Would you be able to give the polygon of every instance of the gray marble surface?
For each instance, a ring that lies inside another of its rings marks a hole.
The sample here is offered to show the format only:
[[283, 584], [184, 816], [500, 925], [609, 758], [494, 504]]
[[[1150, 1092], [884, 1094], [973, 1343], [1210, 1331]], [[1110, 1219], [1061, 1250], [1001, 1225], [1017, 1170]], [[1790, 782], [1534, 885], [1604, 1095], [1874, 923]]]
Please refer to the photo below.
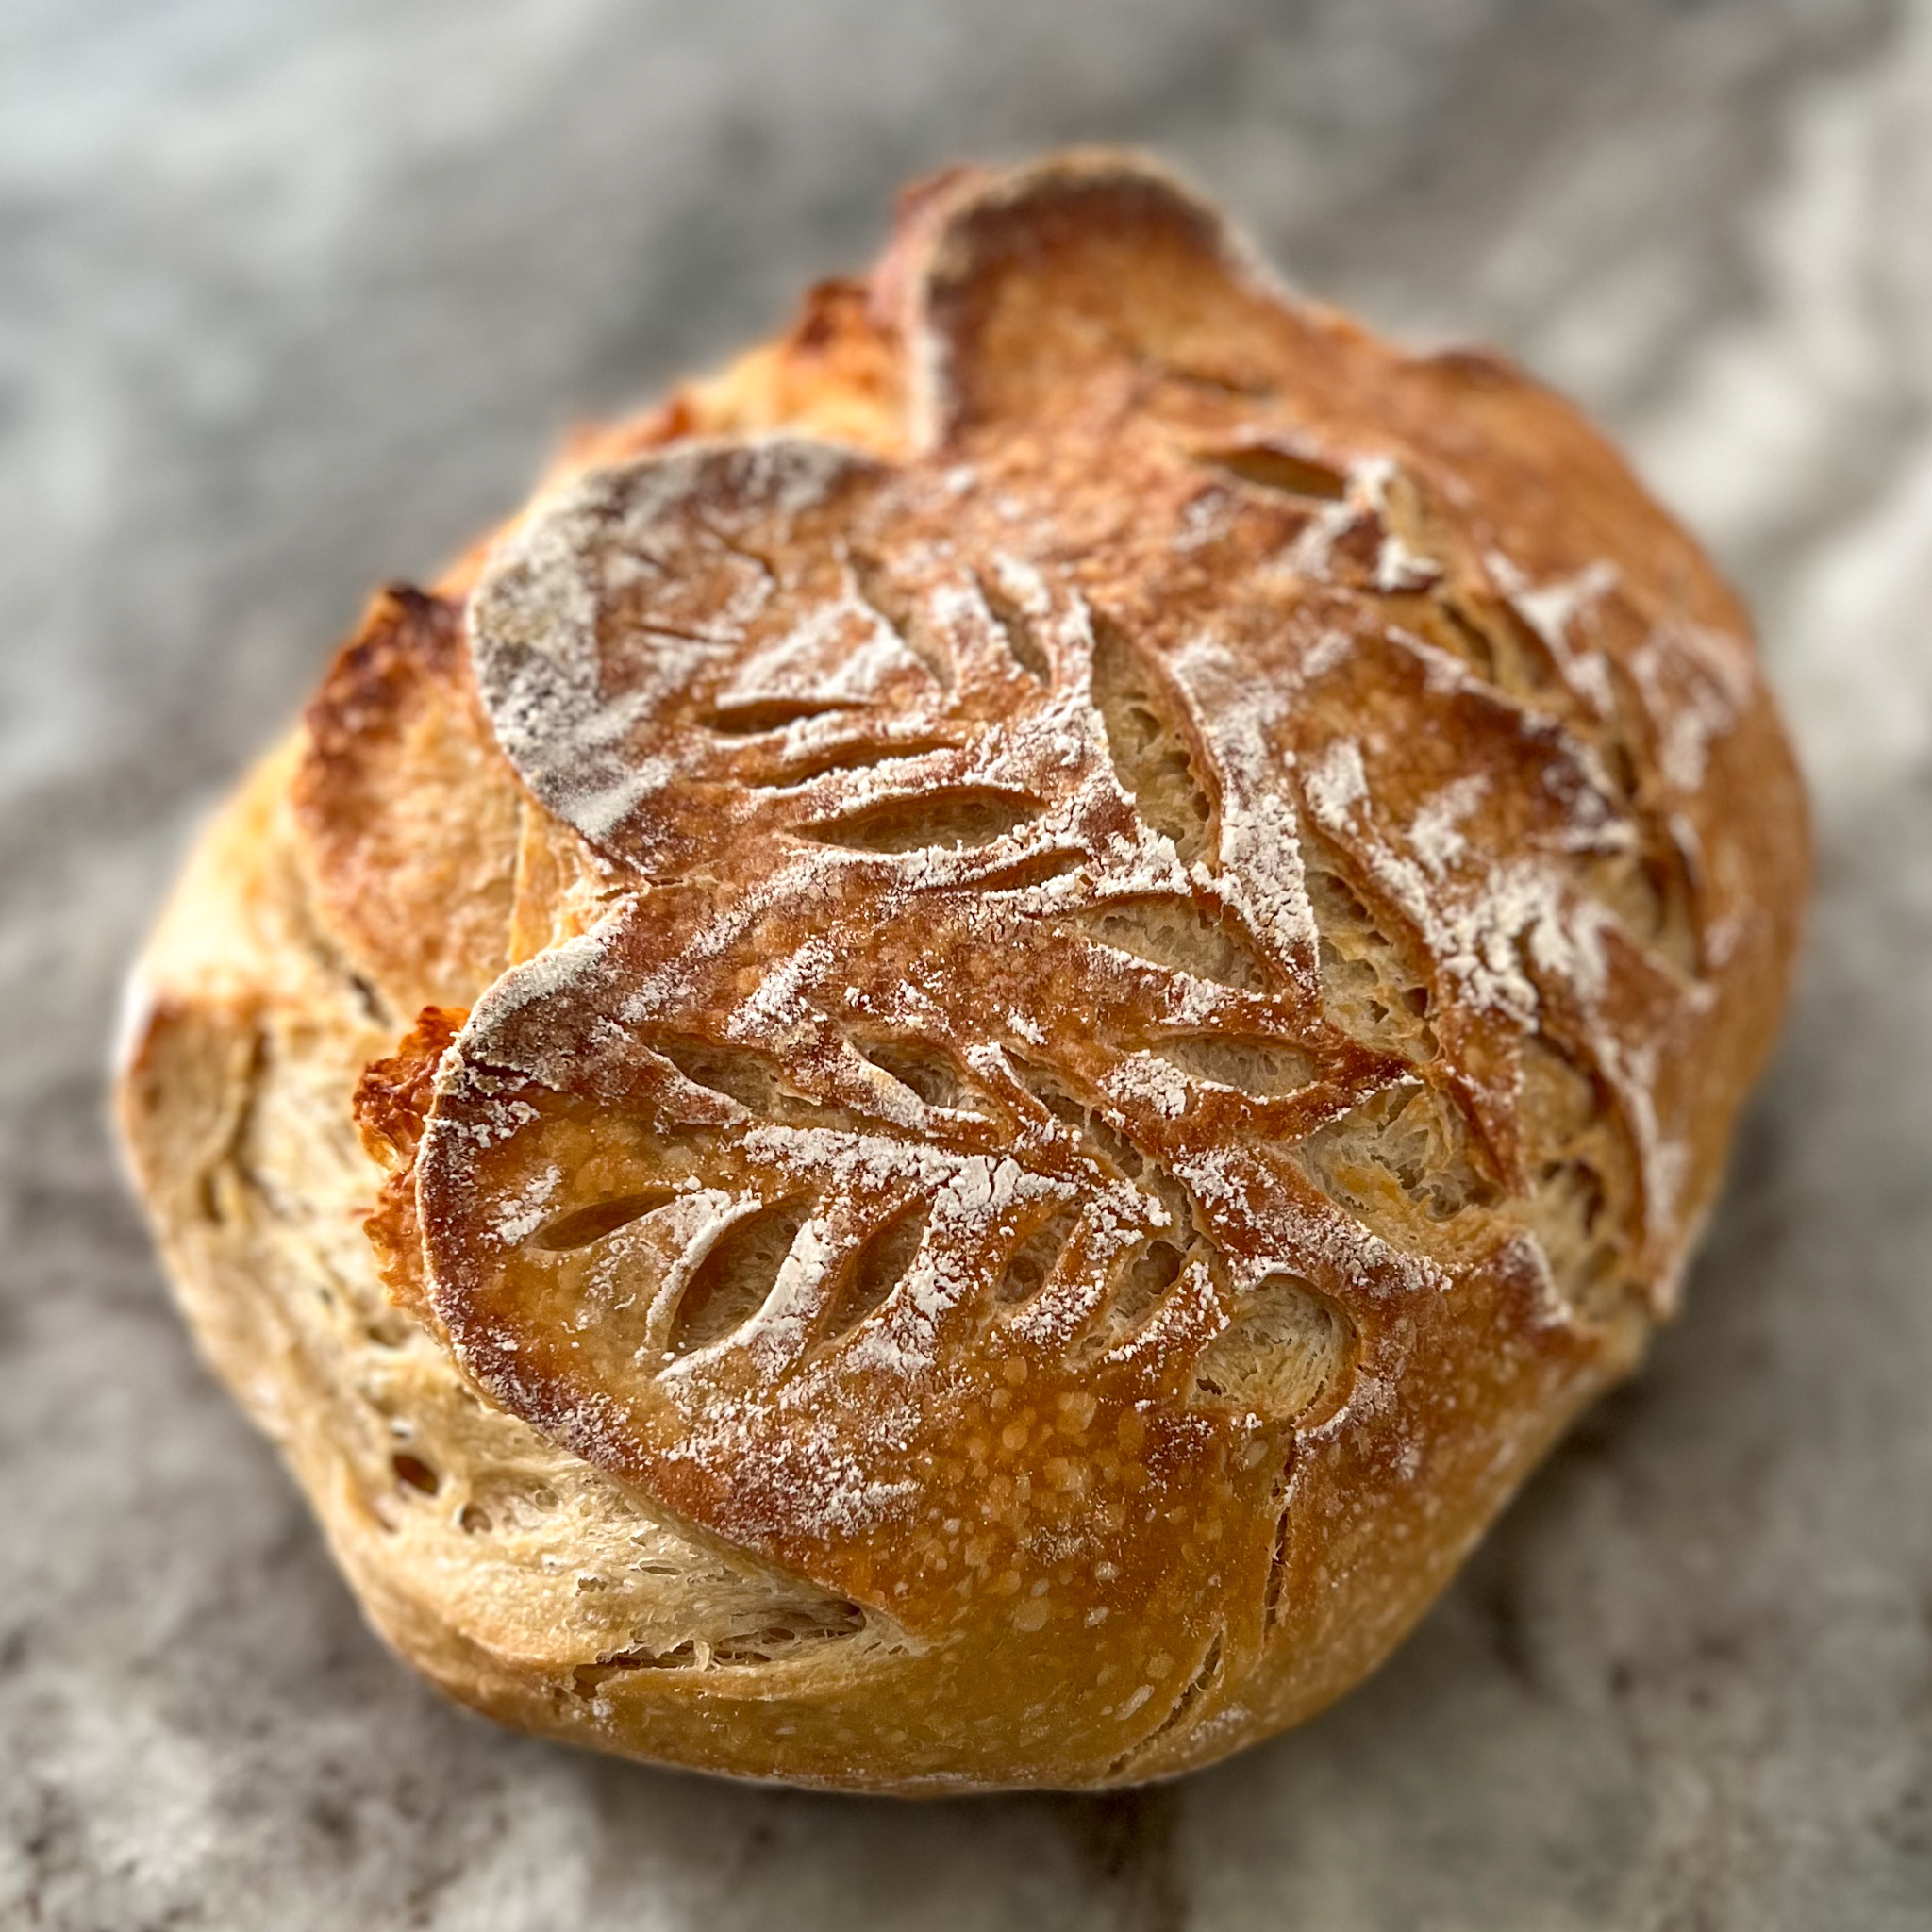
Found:
[[[1109, 1927], [1510, 1932], [1925, 1927], [1932, 1914], [1932, 6], [1817, 0], [11, 0], [0, 9], [0, 1924], [72, 1928]], [[1158, 145], [1227, 198], [1301, 283], [1410, 334], [1496, 338], [1601, 412], [1752, 594], [1815, 789], [1823, 875], [1799, 1002], [1679, 1324], [1539, 1477], [1437, 1612], [1377, 1680], [1307, 1729], [1174, 1789], [1108, 1802], [1045, 1799], [908, 1807], [742, 1790], [604, 1762], [502, 1734], [420, 1689], [367, 1636], [282, 1473], [200, 1368], [172, 1316], [103, 1129], [100, 1088], [118, 977], [199, 813], [298, 700], [373, 581], [421, 572], [516, 497], [554, 433], [771, 325], [807, 276], [866, 257], [894, 181], [939, 160], [1099, 135]]]

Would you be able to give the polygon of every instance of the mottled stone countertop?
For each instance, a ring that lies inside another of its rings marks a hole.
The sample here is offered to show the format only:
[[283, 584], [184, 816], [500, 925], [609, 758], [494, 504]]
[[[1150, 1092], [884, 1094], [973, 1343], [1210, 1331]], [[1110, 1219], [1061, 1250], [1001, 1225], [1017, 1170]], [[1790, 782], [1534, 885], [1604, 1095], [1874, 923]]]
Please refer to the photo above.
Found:
[[[1932, 4], [1690, 0], [16, 0], [0, 13], [0, 1925], [71, 1928], [1030, 1927], [1857, 1932], [1932, 1925]], [[769, 327], [808, 277], [866, 258], [895, 182], [941, 159], [1100, 136], [1158, 146], [1226, 198], [1300, 283], [1409, 335], [1490, 337], [1590, 403], [1748, 590], [1814, 786], [1823, 877], [1795, 1013], [1678, 1322], [1636, 1383], [1593, 1414], [1524, 1494], [1439, 1609], [1375, 1681], [1306, 1730], [1174, 1789], [1112, 1800], [1020, 1799], [912, 1807], [740, 1789], [601, 1761], [501, 1733], [420, 1688], [367, 1635], [275, 1457], [210, 1382], [175, 1323], [104, 1130], [101, 1092], [118, 978], [199, 814], [298, 700], [373, 582], [420, 573], [517, 497], [554, 434]]]

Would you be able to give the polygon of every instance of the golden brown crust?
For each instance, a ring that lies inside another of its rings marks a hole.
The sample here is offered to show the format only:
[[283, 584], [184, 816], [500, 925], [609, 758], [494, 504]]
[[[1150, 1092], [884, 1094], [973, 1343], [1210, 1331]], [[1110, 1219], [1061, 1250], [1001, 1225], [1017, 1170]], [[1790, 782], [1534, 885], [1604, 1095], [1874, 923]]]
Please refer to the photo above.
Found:
[[[1781, 1003], [1807, 865], [1797, 779], [1731, 594], [1576, 412], [1491, 357], [1408, 357], [1276, 290], [1212, 212], [1137, 160], [1079, 153], [1002, 176], [963, 170], [914, 192], [871, 287], [825, 285], [789, 337], [636, 424], [582, 438], [528, 512], [440, 588], [380, 599], [310, 711], [286, 830], [310, 948], [371, 991], [364, 1027], [417, 1030], [363, 1076], [357, 1114], [391, 1176], [371, 1231], [393, 1296], [427, 1323], [420, 1341], [575, 1469], [785, 1602], [783, 1655], [742, 1663], [723, 1626], [659, 1649], [677, 1590], [567, 1673], [516, 1662], [473, 1601], [394, 1591], [381, 1560], [351, 1563], [386, 1630], [443, 1682], [513, 1722], [705, 1767], [876, 1790], [1124, 1782], [1201, 1763], [1315, 1710], [1385, 1655], [1569, 1416], [1632, 1361], [1674, 1286]], [[131, 1076], [137, 1123], [185, 1105], [231, 1043], [159, 1059], [166, 1019]], [[169, 976], [169, 1015], [212, 996], [221, 943]]]
[[396, 585], [375, 598], [357, 635], [342, 648], [306, 714], [303, 754], [289, 792], [313, 877], [315, 912], [329, 935], [370, 978], [391, 1014], [407, 1019], [427, 1004], [463, 1004], [508, 965], [505, 942], [516, 883], [506, 856], [513, 850], [523, 795], [476, 708], [458, 603]]

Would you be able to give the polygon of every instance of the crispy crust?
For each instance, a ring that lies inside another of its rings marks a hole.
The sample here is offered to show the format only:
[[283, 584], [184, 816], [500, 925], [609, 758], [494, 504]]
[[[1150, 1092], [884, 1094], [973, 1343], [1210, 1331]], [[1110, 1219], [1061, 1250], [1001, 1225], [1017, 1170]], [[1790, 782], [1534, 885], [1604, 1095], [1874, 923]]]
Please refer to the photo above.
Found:
[[703, 1768], [872, 1790], [1125, 1783], [1201, 1764], [1319, 1709], [1387, 1654], [1566, 1421], [1633, 1361], [1674, 1289], [1780, 1008], [1808, 867], [1801, 792], [1734, 598], [1577, 413], [1492, 357], [1407, 357], [1277, 290], [1212, 211], [1135, 159], [1078, 153], [1000, 176], [961, 170], [911, 193], [872, 283], [821, 287], [791, 335], [634, 424], [581, 435], [526, 513], [427, 593], [386, 591], [334, 666], [304, 726], [207, 842], [142, 969], [154, 1001], [122, 1089], [128, 1140], [188, 1310], [220, 1368], [282, 1442], [378, 1627], [457, 1696], [526, 1727]]

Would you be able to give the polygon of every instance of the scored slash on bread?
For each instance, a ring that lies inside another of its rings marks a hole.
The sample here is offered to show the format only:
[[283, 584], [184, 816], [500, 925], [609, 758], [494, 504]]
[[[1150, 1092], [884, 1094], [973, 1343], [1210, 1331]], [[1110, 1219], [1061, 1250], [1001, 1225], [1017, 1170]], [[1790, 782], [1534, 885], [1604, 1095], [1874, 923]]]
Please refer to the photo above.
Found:
[[[1717, 1185], [1731, 1121], [1775, 1027], [1807, 871], [1802, 797], [1739, 609], [1696, 549], [1572, 409], [1491, 357], [1405, 355], [1278, 291], [1212, 211], [1141, 161], [1081, 153], [1001, 175], [960, 171], [912, 195], [871, 285], [818, 290], [794, 335], [631, 426], [587, 435], [525, 514], [430, 593], [389, 592], [325, 682], [295, 759], [214, 871], [275, 873], [274, 937], [163, 931], [146, 969], [159, 1000], [125, 1089], [129, 1137], [187, 1299], [224, 1370], [268, 1407], [379, 1626], [457, 1695], [533, 1728], [717, 1770], [885, 1790], [1127, 1782], [1204, 1762], [1319, 1709], [1387, 1654], [1567, 1419], [1636, 1359]], [[371, 1248], [334, 1275], [387, 1285], [438, 1415], [469, 1403], [596, 1504], [600, 1624], [464, 1519], [483, 1452], [408, 1453], [400, 1505], [339, 1500], [369, 1477], [339, 1441], [355, 1350], [231, 1341], [227, 1299], [290, 1294], [317, 1241], [251, 1291], [208, 1205], [265, 1104], [248, 1086], [298, 1060], [362, 1128]], [[185, 1172], [167, 1145], [180, 1063], [220, 1052], [240, 1096]], [[650, 1525], [662, 1588], [606, 1574], [625, 1512]], [[335, 984], [333, 1020], [276, 972], [289, 947]], [[737, 1626], [759, 1591], [778, 1607], [749, 1645]]]

